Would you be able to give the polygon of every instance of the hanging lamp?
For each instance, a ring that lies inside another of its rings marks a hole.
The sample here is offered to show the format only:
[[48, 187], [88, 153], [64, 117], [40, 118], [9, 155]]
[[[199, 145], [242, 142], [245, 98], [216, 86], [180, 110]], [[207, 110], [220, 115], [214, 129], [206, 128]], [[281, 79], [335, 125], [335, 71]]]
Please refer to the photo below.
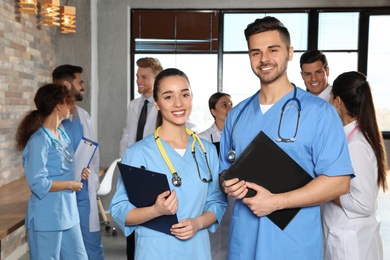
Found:
[[60, 12], [59, 14], [60, 6], [60, 0], [40, 0], [41, 8], [40, 17], [41, 15], [41, 23], [42, 25], [51, 26], [60, 26]]
[[35, 0], [19, 0], [19, 4], [18, 4], [20, 12], [26, 14], [37, 14], [37, 1]]
[[68, 34], [74, 33], [76, 32], [75, 28], [76, 28], [75, 22], [76, 24], [76, 8], [73, 6], [61, 6], [60, 9], [60, 17], [61, 21], [60, 30], [61, 33]]

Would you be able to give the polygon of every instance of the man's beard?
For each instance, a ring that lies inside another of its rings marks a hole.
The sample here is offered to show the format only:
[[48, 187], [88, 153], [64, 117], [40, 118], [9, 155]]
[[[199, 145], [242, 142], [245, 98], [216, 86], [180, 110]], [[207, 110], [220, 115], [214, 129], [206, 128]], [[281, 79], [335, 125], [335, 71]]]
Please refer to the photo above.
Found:
[[75, 96], [76, 101], [82, 101], [83, 99], [83, 95], [82, 95], [79, 93], [75, 95]]
[[285, 62], [286, 63], [278, 64], [277, 68], [279, 69], [275, 74], [263, 76], [260, 76], [260, 74], [257, 74], [255, 73], [261, 81], [261, 82], [269, 84], [275, 81], [281, 77], [283, 75], [287, 73], [287, 71], [288, 57]]
[[82, 101], [83, 99], [83, 95], [79, 92], [77, 92], [77, 91], [73, 84], [70, 85], [72, 85], [71, 90], [73, 94], [73, 97], [74, 95], [76, 101]]

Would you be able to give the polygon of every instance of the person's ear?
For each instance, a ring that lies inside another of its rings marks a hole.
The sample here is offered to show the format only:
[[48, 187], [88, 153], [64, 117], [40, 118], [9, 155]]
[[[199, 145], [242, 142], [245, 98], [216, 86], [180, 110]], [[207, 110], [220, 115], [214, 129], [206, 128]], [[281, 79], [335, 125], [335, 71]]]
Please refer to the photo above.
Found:
[[340, 97], [341, 96], [337, 96], [335, 99], [335, 103], [337, 108], [341, 108], [344, 104]]
[[294, 51], [294, 49], [291, 45], [288, 51], [289, 53], [288, 57], [289, 55], [289, 59], [287, 60], [291, 61], [293, 57]]
[[64, 85], [69, 89], [71, 89], [72, 84], [70, 84], [72, 83], [67, 80], [65, 80], [61, 83]]
[[216, 110], [214, 109], [210, 109], [210, 111], [214, 118], [215, 118], [216, 114]]
[[158, 106], [157, 102], [154, 101], [154, 98], [153, 101], [154, 105], [158, 111], [159, 110], [160, 110], [159, 106]]
[[57, 104], [55, 108], [56, 110], [56, 111], [60, 112], [62, 109], [62, 108], [61, 104]]
[[328, 78], [329, 76], [329, 67], [328, 65], [325, 69], [326, 75]]

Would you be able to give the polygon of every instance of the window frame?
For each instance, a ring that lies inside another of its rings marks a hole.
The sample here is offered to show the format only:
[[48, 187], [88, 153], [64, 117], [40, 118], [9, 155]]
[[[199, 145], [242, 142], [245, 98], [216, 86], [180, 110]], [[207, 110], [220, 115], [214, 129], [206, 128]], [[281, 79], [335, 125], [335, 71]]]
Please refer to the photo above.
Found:
[[[319, 25], [319, 17], [320, 13], [331, 12], [359, 12], [358, 39], [358, 45], [357, 50], [349, 50], [357, 53], [357, 70], [367, 75], [368, 67], [368, 60], [369, 24], [371, 15], [390, 15], [390, 6], [388, 7], [375, 7], [353, 8], [291, 8], [287, 9], [283, 8], [267, 9], [217, 9], [197, 10], [175, 9], [131, 9], [131, 16], [134, 11], [165, 11], [180, 12], [210, 12], [218, 14], [218, 36], [217, 43], [218, 49], [214, 53], [218, 55], [217, 82], [216, 91], [223, 91], [222, 83], [223, 75], [223, 54], [246, 53], [245, 51], [232, 51], [226, 52], [223, 50], [224, 24], [224, 14], [233, 13], [266, 13], [270, 15], [273, 13], [289, 13], [304, 12], [308, 13], [308, 26], [307, 49], [318, 49]], [[140, 53], [135, 51], [135, 42], [134, 35], [131, 34], [130, 48], [131, 46], [130, 60], [131, 64], [135, 64], [134, 55]], [[135, 94], [136, 88], [134, 85], [134, 81], [131, 81], [131, 99], [133, 99]], [[164, 51], [160, 54], [186, 54], [185, 51], [178, 53]], [[328, 52], [348, 52], [348, 50], [322, 50]], [[130, 73], [132, 79], [134, 77], [134, 69], [132, 65]], [[190, 52], [193, 54], [202, 53], [200, 52]], [[295, 52], [302, 52], [302, 50], [295, 50]], [[153, 52], [157, 54], [161, 52]], [[133, 17], [131, 17], [132, 22]]]

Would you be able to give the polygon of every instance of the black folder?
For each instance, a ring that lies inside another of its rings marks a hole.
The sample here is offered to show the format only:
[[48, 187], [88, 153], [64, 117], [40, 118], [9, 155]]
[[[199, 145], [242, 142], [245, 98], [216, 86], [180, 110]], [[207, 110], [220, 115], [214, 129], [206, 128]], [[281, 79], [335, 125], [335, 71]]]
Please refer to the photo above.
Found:
[[[123, 164], [118, 162], [118, 166], [128, 195], [129, 201], [138, 208], [152, 206], [155, 202], [158, 195], [170, 189], [166, 175], [160, 173], [149, 171], [145, 169], [135, 167]], [[171, 235], [170, 229], [172, 225], [178, 223], [177, 214], [172, 215], [164, 215], [153, 219], [142, 224], [142, 226]]]
[[[297, 189], [305, 185], [313, 179], [308, 173], [287, 154], [273, 141], [262, 131], [261, 131], [250, 143], [222, 176], [225, 180], [236, 178], [255, 183], [267, 189], [273, 193], [281, 193]], [[276, 211], [266, 216], [282, 230], [286, 227], [295, 216], [299, 212], [300, 208], [290, 208]], [[246, 197], [252, 197], [257, 193], [252, 189], [250, 189]]]

